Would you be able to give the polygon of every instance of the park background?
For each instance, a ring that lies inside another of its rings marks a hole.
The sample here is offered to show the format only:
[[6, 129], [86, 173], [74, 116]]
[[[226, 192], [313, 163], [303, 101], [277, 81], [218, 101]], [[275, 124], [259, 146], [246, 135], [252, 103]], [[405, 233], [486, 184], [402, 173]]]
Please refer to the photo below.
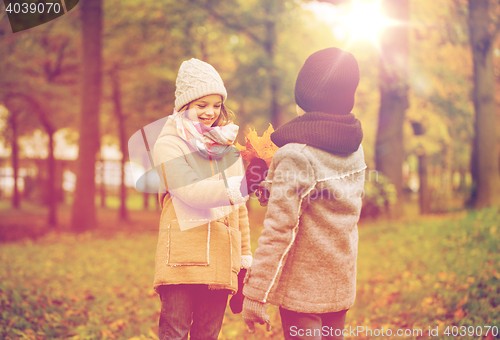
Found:
[[[495, 339], [494, 327], [486, 335], [486, 326], [500, 327], [500, 287], [499, 224], [500, 188], [498, 118], [500, 71], [500, 5], [494, 0], [396, 0], [364, 1], [252, 0], [242, 1], [195, 0], [183, 1], [82, 0], [76, 8], [52, 22], [13, 34], [3, 6], [0, 15], [0, 337], [7, 339], [131, 339], [155, 339], [160, 305], [152, 286], [159, 209], [155, 195], [136, 191], [128, 159], [127, 140], [141, 128], [172, 113], [176, 73], [182, 61], [195, 57], [211, 63], [220, 73], [228, 91], [227, 106], [235, 112], [240, 131], [239, 142], [245, 144], [244, 133], [253, 128], [261, 135], [271, 124], [276, 128], [295, 116], [293, 91], [296, 75], [309, 54], [332, 45], [352, 52], [359, 62], [361, 77], [353, 112], [361, 121], [364, 132], [363, 146], [368, 167], [360, 231], [357, 302], [347, 316], [347, 326], [392, 329], [422, 329], [424, 334], [410, 334], [407, 339], [429, 338], [428, 329], [439, 327], [439, 338], [450, 338], [465, 325], [465, 338]], [[278, 310], [270, 307], [274, 330], [248, 335], [241, 317], [227, 312], [220, 339], [282, 339]], [[252, 246], [255, 250], [266, 210], [253, 197], [249, 202]], [[353, 338], [371, 338], [364, 332]]]

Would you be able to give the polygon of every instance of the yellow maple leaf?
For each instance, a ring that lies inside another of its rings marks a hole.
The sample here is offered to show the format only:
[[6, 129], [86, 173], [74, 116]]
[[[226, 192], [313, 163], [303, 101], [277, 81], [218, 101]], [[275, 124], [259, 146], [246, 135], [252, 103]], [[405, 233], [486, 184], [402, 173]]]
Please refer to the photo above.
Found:
[[274, 154], [279, 148], [271, 141], [270, 136], [274, 131], [274, 127], [270, 124], [268, 129], [264, 132], [262, 136], [258, 136], [256, 130], [251, 128], [249, 132], [245, 132], [245, 146], [241, 146], [240, 144], [236, 143], [236, 148], [241, 151], [242, 158], [250, 162], [255, 158], [260, 158], [264, 160], [267, 164], [269, 166], [272, 160]]

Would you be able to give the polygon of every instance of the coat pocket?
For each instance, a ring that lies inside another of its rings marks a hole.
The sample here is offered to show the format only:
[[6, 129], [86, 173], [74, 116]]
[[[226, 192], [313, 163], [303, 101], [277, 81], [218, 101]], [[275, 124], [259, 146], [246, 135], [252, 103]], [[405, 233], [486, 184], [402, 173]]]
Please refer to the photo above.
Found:
[[209, 225], [207, 224], [187, 230], [181, 231], [177, 221], [172, 221], [169, 226], [168, 231], [168, 242], [167, 265], [172, 266], [209, 266], [209, 254], [210, 232]]

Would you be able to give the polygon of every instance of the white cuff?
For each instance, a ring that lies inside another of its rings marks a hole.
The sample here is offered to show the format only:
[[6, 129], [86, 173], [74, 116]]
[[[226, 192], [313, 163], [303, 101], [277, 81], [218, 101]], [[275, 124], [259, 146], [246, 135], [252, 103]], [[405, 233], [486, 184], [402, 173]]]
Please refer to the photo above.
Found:
[[227, 180], [229, 188], [227, 190], [228, 196], [230, 200], [233, 204], [238, 204], [243, 203], [248, 199], [248, 195], [244, 197], [241, 194], [240, 188], [243, 177], [244, 176], [234, 176], [232, 177], [231, 177]]
[[241, 258], [241, 267], [247, 269], [249, 269], [252, 263], [253, 258], [252, 255], [242, 255]]

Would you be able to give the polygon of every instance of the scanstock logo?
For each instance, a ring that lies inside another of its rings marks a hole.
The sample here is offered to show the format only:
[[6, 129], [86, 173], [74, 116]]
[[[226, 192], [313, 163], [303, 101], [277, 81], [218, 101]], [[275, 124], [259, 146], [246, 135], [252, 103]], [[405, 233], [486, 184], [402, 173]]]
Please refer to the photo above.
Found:
[[65, 14], [74, 8], [79, 2], [79, 0], [3, 0], [5, 5], [5, 9], [7, 13], [13, 33], [14, 33], [28, 29], [41, 25], [57, 18]]

